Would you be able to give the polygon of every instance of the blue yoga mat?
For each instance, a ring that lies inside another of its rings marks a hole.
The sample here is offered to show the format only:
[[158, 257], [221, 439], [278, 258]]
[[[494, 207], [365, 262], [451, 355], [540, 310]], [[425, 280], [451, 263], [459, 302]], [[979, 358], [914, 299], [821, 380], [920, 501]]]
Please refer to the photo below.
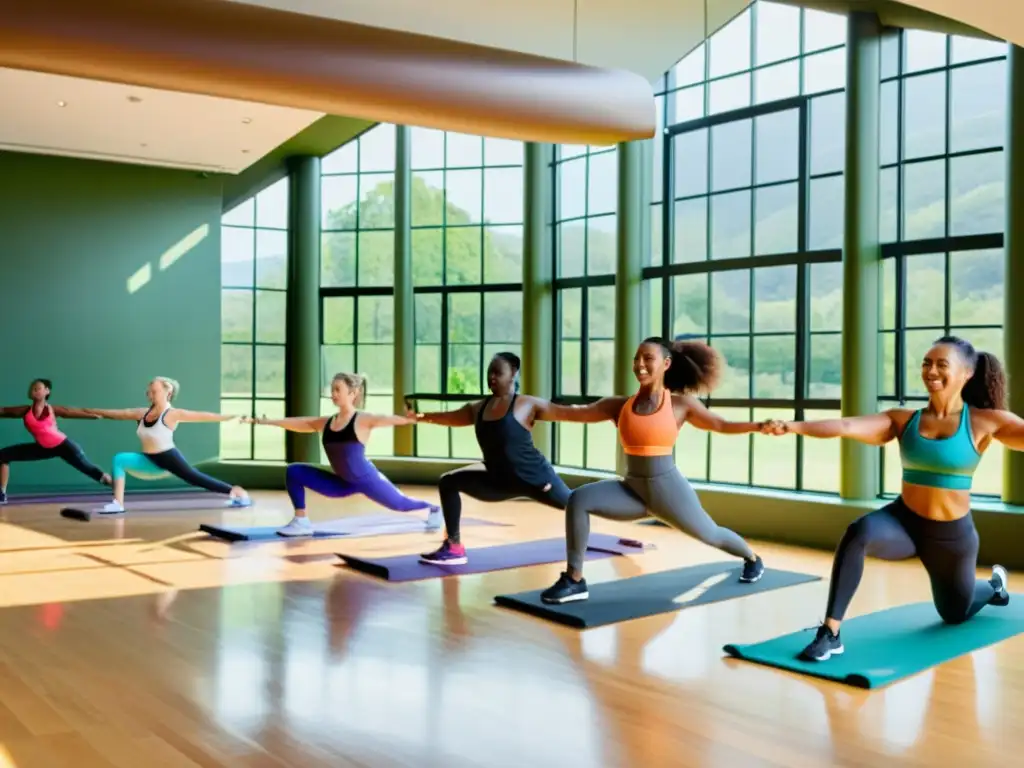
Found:
[[[360, 516], [313, 523], [313, 538], [363, 537], [394, 534], [421, 533], [426, 531], [424, 518], [402, 515], [384, 515]], [[289, 537], [282, 537], [277, 533], [285, 523], [273, 526], [254, 526], [211, 524], [200, 524], [199, 530], [217, 538], [232, 542], [284, 540]], [[508, 524], [471, 518], [462, 518], [462, 526], [473, 526], [512, 527]]]

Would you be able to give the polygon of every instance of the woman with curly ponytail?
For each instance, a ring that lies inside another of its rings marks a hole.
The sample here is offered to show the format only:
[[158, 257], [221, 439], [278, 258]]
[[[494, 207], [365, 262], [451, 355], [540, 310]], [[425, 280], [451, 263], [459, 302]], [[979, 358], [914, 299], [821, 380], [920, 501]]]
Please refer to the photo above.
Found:
[[651, 337], [642, 342], [634, 355], [633, 370], [640, 387], [633, 397], [610, 397], [587, 406], [563, 406], [548, 404], [537, 411], [537, 418], [553, 421], [596, 422], [610, 420], [617, 424], [620, 443], [627, 458], [626, 478], [592, 483], [575, 490], [569, 498], [566, 516], [568, 566], [557, 582], [540, 596], [545, 603], [560, 603], [587, 599], [589, 595], [582, 573], [592, 514], [613, 520], [635, 520], [651, 516], [709, 545], [743, 560], [739, 581], [750, 583], [758, 581], [764, 573], [764, 564], [739, 535], [716, 524], [702, 506], [693, 488], [677, 468], [672, 453], [680, 430], [686, 422], [702, 430], [726, 434], [748, 434], [763, 429], [760, 423], [730, 422], [712, 413], [695, 396], [713, 391], [725, 366], [719, 353], [704, 343]]
[[938, 338], [922, 359], [921, 376], [930, 401], [920, 410], [897, 408], [875, 415], [808, 422], [771, 423], [764, 428], [770, 434], [792, 433], [817, 438], [843, 437], [876, 446], [898, 440], [903, 467], [902, 494], [893, 502], [852, 522], [838, 546], [834, 561], [825, 621], [801, 657], [822, 662], [844, 650], [839, 635], [840, 624], [859, 584], [867, 554], [890, 561], [918, 556], [930, 577], [936, 609], [942, 620], [953, 625], [964, 622], [988, 605], [1003, 606], [1009, 602], [1007, 570], [994, 565], [990, 580], [975, 580], [979, 539], [970, 511], [972, 478], [983, 454], [995, 439], [1012, 450], [1024, 450], [1024, 420], [1006, 410], [1006, 378], [998, 358], [989, 353], [977, 351], [968, 341], [953, 335]]

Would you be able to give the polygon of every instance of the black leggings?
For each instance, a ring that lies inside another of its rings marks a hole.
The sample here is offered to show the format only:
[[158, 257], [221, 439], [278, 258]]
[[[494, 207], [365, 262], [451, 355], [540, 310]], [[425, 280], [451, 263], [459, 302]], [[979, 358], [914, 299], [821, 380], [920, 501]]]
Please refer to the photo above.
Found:
[[544, 486], [538, 487], [490, 471], [483, 465], [474, 465], [446, 473], [440, 478], [439, 492], [446, 528], [447, 539], [453, 543], [458, 543], [460, 539], [461, 499], [460, 494], [464, 493], [475, 499], [487, 502], [498, 502], [523, 497], [527, 497], [551, 507], [564, 510], [571, 492], [560, 477], [552, 471], [550, 477]]
[[83, 451], [72, 439], [66, 438], [63, 442], [53, 448], [46, 448], [36, 443], [26, 443], [9, 446], [0, 450], [0, 465], [6, 465], [17, 462], [39, 461], [57, 458], [61, 459], [75, 469], [91, 478], [97, 482], [102, 482], [104, 472], [88, 460]]
[[943, 621], [949, 624], [959, 624], [969, 619], [991, 601], [996, 592], [990, 581], [977, 581], [976, 574], [979, 537], [970, 514], [958, 520], [946, 522], [934, 521], [917, 515], [906, 506], [900, 498], [884, 507], [861, 517], [849, 526], [838, 547], [833, 565], [826, 617], [837, 621], [842, 620], [862, 577], [865, 555], [892, 561], [919, 557], [929, 576], [936, 609]]
[[202, 473], [191, 466], [181, 452], [176, 447], [166, 451], [151, 454], [131, 453], [120, 453], [114, 456], [112, 472], [114, 479], [124, 479], [127, 473], [145, 479], [160, 479], [152, 477], [152, 468], [168, 473], [192, 485], [215, 493], [230, 494], [232, 486]]

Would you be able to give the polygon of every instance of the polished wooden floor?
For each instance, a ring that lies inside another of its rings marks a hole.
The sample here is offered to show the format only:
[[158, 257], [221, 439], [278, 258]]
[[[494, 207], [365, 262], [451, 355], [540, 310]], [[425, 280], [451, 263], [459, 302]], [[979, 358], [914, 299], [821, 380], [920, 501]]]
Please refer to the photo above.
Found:
[[[407, 584], [388, 584], [341, 569], [333, 552], [401, 553], [426, 551], [439, 537], [422, 533], [347, 541], [327, 540], [228, 545], [195, 534], [199, 522], [229, 518], [273, 525], [291, 514], [284, 494], [262, 494], [256, 510], [137, 515], [85, 524], [61, 519], [53, 506], [7, 506], [0, 523], [0, 768], [208, 766], [532, 767], [805, 766], [1002, 766], [1024, 752], [1024, 638], [1015, 638], [877, 692], [862, 691], [722, 658], [722, 644], [760, 640], [819, 622], [827, 581], [580, 633], [492, 606], [494, 594], [547, 586], [558, 576], [559, 565]], [[653, 540], [657, 552], [588, 564], [591, 583], [722, 557], [668, 529], [595, 521], [594, 529]], [[515, 523], [511, 528], [465, 528], [469, 546], [562, 535], [562, 515], [526, 502], [486, 505], [466, 502], [465, 514]], [[929, 597], [927, 578], [917, 565], [871, 563], [850, 615]], [[767, 565], [828, 575], [828, 554], [763, 545]], [[376, 511], [364, 500], [337, 502], [316, 499], [309, 510], [315, 520]]]

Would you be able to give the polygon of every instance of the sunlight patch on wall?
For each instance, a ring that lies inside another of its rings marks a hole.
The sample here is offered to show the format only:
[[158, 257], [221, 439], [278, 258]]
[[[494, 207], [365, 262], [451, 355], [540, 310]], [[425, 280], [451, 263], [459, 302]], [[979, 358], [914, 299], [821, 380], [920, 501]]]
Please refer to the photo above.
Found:
[[203, 224], [166, 251], [161, 256], [159, 260], [159, 270], [164, 271], [197, 246], [208, 237], [210, 229], [208, 224]]
[[146, 263], [131, 276], [127, 281], [127, 289], [129, 294], [134, 294], [151, 281], [152, 273], [152, 267], [150, 263]]

